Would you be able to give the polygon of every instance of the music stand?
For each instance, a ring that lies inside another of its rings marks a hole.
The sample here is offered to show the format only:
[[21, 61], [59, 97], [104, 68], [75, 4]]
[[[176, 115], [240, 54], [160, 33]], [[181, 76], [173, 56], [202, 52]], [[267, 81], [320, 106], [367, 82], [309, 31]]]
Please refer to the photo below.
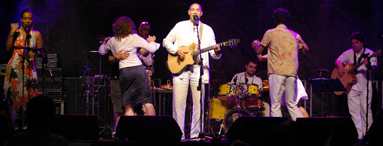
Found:
[[[310, 96], [313, 96], [313, 93], [326, 93], [338, 91], [345, 91], [345, 89], [339, 79], [321, 78], [315, 78], [310, 80]], [[314, 114], [313, 113], [313, 97], [311, 97], [310, 100], [310, 115]]]

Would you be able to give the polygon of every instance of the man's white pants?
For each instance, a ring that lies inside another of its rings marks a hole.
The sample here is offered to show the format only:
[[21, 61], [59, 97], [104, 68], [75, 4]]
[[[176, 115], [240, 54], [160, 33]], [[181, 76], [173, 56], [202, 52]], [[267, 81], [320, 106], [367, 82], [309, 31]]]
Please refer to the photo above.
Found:
[[302, 113], [300, 111], [297, 106], [296, 101], [296, 97], [297, 91], [296, 87], [297, 83], [297, 78], [292, 76], [286, 76], [274, 74], [270, 74], [269, 77], [270, 95], [271, 109], [270, 107], [271, 112], [270, 113], [272, 117], [282, 117], [281, 106], [281, 100], [283, 95], [285, 95], [286, 105], [290, 115], [293, 121], [295, 121], [297, 117], [298, 118], [303, 117]]
[[[367, 90], [364, 90], [360, 91], [352, 89], [348, 94], [348, 104], [349, 112], [356, 128], [358, 135], [358, 139], [362, 139], [365, 134], [366, 134], [366, 118], [367, 94]], [[371, 83], [369, 89], [368, 106], [369, 104], [368, 111], [368, 127], [369, 129], [373, 121], [371, 108], [372, 92]]]
[[[187, 112], [192, 112], [192, 115], [190, 131], [190, 138], [194, 138], [198, 137], [201, 129], [201, 119], [200, 115], [201, 111], [201, 91], [197, 90], [199, 79], [199, 71], [195, 71], [198, 69], [194, 69], [193, 73], [190, 71], [183, 72], [182, 74], [173, 77], [173, 118], [175, 119], [179, 126], [183, 134], [182, 139], [186, 138], [185, 137], [184, 129], [185, 119], [185, 112], [187, 101], [187, 99], [189, 84], [191, 89], [192, 94], [193, 104], [192, 111], [186, 111]], [[204, 93], [204, 88], [201, 88], [202, 93]]]

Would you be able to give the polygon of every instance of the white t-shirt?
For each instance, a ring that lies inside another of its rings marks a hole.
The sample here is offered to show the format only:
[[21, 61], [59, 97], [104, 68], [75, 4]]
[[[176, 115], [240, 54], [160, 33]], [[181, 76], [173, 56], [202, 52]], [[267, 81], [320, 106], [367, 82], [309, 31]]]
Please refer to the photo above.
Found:
[[148, 42], [137, 34], [131, 34], [126, 37], [121, 39], [122, 40], [117, 40], [116, 37], [112, 37], [112, 38], [108, 40], [106, 44], [102, 44], [99, 49], [99, 53], [102, 54], [106, 54], [107, 50], [111, 50], [113, 54], [121, 50], [126, 51], [130, 54], [129, 55], [126, 59], [122, 60], [119, 61], [119, 67], [120, 69], [128, 67], [139, 66], [137, 65], [142, 65], [142, 63], [137, 54], [137, 48], [144, 48], [150, 52], [153, 53], [159, 49], [160, 45], [159, 43], [152, 42]]
[[[198, 34], [196, 30], [197, 27], [189, 20], [185, 20], [185, 21], [178, 22], [171, 30], [164, 40], [163, 39], [163, 44], [169, 53], [174, 54], [176, 53], [179, 47], [191, 45], [193, 43], [198, 44]], [[213, 29], [209, 26], [201, 22], [200, 22], [198, 27], [201, 35], [202, 35], [201, 40], [200, 38], [201, 44], [200, 43], [201, 49], [217, 44], [216, 43], [215, 37]], [[210, 50], [208, 54], [207, 52], [201, 54], [203, 61], [204, 70], [204, 74], [202, 77], [202, 82], [207, 83], [209, 79], [208, 73], [209, 63], [209, 54], [214, 59], [218, 59], [223, 55], [216, 55], [214, 51], [215, 50]]]

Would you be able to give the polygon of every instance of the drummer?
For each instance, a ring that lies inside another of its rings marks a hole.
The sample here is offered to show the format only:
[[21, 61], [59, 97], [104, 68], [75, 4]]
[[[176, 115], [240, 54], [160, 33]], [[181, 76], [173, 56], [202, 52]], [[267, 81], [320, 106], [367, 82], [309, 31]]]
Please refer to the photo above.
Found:
[[[245, 88], [246, 95], [247, 94], [256, 94], [256, 96], [260, 97], [261, 91], [263, 91], [262, 79], [256, 75], [257, 64], [255, 60], [249, 60], [245, 65], [245, 72], [241, 72], [234, 75], [230, 83], [235, 85], [238, 86]], [[263, 115], [265, 116], [269, 116], [269, 104], [263, 101], [262, 100], [263, 108]], [[254, 85], [259, 89], [255, 92], [257, 93], [253, 93], [250, 89], [246, 89], [252, 85]]]
[[249, 60], [245, 66], [245, 72], [241, 72], [234, 75], [230, 83], [234, 84], [235, 85], [254, 85], [258, 86], [259, 91], [261, 91], [262, 87], [262, 80], [261, 78], [256, 76], [255, 73], [256, 73], [257, 63], [253, 60]]

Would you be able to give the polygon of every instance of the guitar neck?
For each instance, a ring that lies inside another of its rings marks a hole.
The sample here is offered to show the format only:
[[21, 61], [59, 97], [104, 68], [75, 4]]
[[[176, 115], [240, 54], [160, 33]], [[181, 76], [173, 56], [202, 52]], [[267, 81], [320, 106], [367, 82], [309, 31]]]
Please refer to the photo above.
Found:
[[[378, 50], [372, 54], [365, 57], [363, 58], [365, 59], [370, 60], [370, 58], [378, 56], [381, 54], [381, 50]], [[363, 66], [363, 61], [360, 62], [354, 66], [355, 69], [359, 68], [362, 64]]]
[[[211, 50], [215, 48], [215, 45], [211, 46], [210, 46], [202, 49], [197, 52], [198, 53], [203, 53]], [[216, 44], [220, 47], [227, 46], [227, 42], [223, 42], [221, 43]]]

